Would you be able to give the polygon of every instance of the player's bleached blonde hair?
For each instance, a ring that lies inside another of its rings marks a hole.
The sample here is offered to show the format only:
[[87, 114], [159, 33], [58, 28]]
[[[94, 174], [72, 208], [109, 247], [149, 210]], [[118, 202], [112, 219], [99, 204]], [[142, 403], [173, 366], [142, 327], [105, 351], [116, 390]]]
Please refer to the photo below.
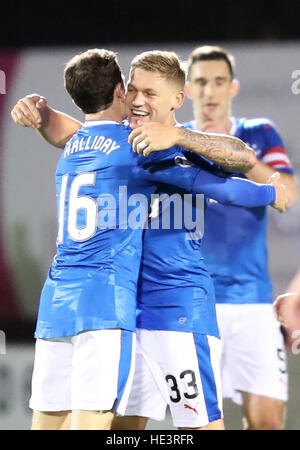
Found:
[[190, 76], [191, 68], [196, 62], [201, 61], [223, 60], [227, 63], [232, 80], [234, 78], [235, 64], [235, 59], [233, 55], [229, 53], [226, 49], [219, 46], [214, 46], [206, 45], [204, 46], [200, 46], [194, 49], [190, 55], [188, 59], [188, 72]]
[[168, 81], [175, 82], [182, 91], [185, 85], [186, 77], [186, 72], [184, 64], [180, 60], [175, 52], [162, 51], [158, 50], [144, 52], [138, 55], [132, 60], [130, 68], [130, 77], [136, 68], [137, 68], [152, 72], [157, 72]]

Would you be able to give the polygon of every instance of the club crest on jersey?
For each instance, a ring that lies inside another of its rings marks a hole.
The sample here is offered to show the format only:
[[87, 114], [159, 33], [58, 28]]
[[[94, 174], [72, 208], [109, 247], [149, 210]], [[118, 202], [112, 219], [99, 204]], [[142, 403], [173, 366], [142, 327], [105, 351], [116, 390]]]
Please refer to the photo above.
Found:
[[176, 156], [174, 159], [176, 165], [179, 165], [180, 167], [187, 168], [193, 166], [194, 166], [194, 164], [186, 158], [182, 156]]

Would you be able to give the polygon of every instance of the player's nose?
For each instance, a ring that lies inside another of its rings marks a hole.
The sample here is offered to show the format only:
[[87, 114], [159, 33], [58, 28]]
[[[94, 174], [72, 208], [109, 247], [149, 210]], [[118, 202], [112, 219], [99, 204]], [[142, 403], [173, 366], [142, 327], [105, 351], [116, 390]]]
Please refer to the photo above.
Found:
[[145, 103], [145, 97], [142, 92], [137, 92], [132, 101], [132, 105], [135, 107], [140, 107], [144, 105]]
[[213, 95], [214, 91], [214, 87], [212, 83], [207, 83], [204, 88], [204, 93], [206, 97], [211, 97]]

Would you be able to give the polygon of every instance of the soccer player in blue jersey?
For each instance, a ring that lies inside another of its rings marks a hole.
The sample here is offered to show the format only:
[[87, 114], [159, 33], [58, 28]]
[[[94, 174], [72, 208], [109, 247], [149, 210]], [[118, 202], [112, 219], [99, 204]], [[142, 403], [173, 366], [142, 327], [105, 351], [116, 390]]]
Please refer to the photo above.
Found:
[[[34, 410], [32, 429], [109, 429], [114, 410], [124, 410], [131, 384], [135, 355], [135, 330], [136, 286], [141, 250], [141, 232], [122, 226], [128, 215], [121, 217], [117, 214], [112, 217], [113, 225], [107, 227], [101, 217], [101, 208], [110, 198], [114, 198], [119, 187], [123, 185], [131, 194], [135, 192], [136, 185], [132, 171], [135, 164], [128, 141], [128, 133], [122, 122], [124, 115], [124, 86], [121, 72], [114, 52], [92, 50], [75, 57], [67, 64], [65, 71], [65, 86], [74, 101], [85, 114], [86, 121], [68, 143], [58, 162], [56, 177], [58, 220], [57, 252], [42, 291], [35, 334], [36, 340], [35, 358], [30, 406]], [[119, 214], [119, 208], [115, 205], [114, 212]], [[141, 186], [141, 191], [145, 192], [145, 186]], [[144, 214], [148, 211], [145, 205]]]
[[[174, 167], [174, 149], [161, 155], [154, 155], [145, 162], [145, 167], [150, 166], [151, 170], [144, 173], [144, 180], [150, 177], [162, 182], [157, 194], [165, 194], [162, 207], [162, 221], [165, 217], [164, 212], [168, 211], [168, 195], [177, 194], [201, 222], [195, 226], [190, 216], [191, 223], [178, 226], [177, 220], [182, 219], [182, 210], [179, 203], [179, 214], [172, 218], [165, 229], [158, 224], [159, 215], [151, 214], [149, 225], [144, 234], [144, 250], [139, 288], [137, 324], [140, 328], [137, 370], [129, 414], [163, 419], [166, 404], [171, 402], [174, 424], [179, 427], [201, 428], [211, 422], [218, 428], [223, 428], [218, 368], [219, 344], [211, 280], [201, 260], [201, 239], [203, 231], [203, 214], [205, 199], [192, 198], [187, 192], [191, 189], [172, 188], [170, 183], [175, 182], [177, 169], [181, 169], [182, 186], [188, 187], [184, 180], [192, 177], [188, 174], [191, 168]], [[157, 120], [175, 125], [174, 110], [181, 106], [184, 77], [177, 58], [168, 53], [150, 52], [134, 60], [127, 96], [127, 105], [129, 109], [129, 123], [133, 129], [140, 121]], [[227, 183], [232, 182], [223, 177], [218, 179], [219, 194], [212, 191], [212, 174], [201, 172], [207, 184], [206, 195], [210, 194], [220, 201], [232, 202], [234, 198], [224, 197]], [[26, 114], [28, 121], [25, 125], [31, 124], [31, 114], [37, 114], [28, 98], [19, 110], [14, 109], [15, 120], [20, 123], [20, 114]], [[76, 125], [72, 124], [60, 136], [61, 126], [57, 137], [49, 136], [47, 125], [40, 130], [49, 139], [59, 144], [63, 135], [68, 136]], [[132, 429], [144, 427], [146, 419], [134, 417], [121, 426]], [[192, 131], [189, 135], [194, 147], [196, 139], [199, 148], [205, 151], [209, 137], [203, 135], [202, 147]], [[243, 182], [249, 193], [239, 202], [249, 204], [251, 190], [260, 187]], [[72, 139], [65, 149], [65, 155], [73, 154]], [[222, 147], [223, 137], [214, 141], [214, 146]], [[229, 147], [239, 142], [228, 138], [227, 142]], [[180, 163], [186, 164], [182, 154], [177, 155]], [[245, 168], [245, 156], [243, 156], [240, 168]], [[60, 120], [55, 112], [56, 128]], [[199, 364], [202, 368], [203, 374], [199, 374]], [[113, 426], [118, 429], [121, 420]], [[270, 199], [261, 202], [273, 203]], [[197, 175], [194, 188], [199, 181]], [[48, 107], [48, 114], [54, 114]], [[221, 153], [227, 150], [219, 148]], [[153, 345], [149, 346], [149, 338]]]
[[[202, 248], [207, 267], [213, 278], [216, 292], [217, 313], [221, 336], [224, 342], [222, 360], [223, 394], [239, 404], [243, 404], [245, 415], [249, 429], [280, 429], [284, 426], [285, 404], [287, 399], [288, 381], [283, 338], [280, 331], [279, 323], [275, 320], [272, 308], [272, 286], [268, 272], [266, 232], [267, 216], [265, 207], [255, 208], [237, 208], [233, 206], [224, 206], [218, 203], [210, 203], [206, 213], [206, 229]], [[227, 134], [238, 137], [248, 144], [256, 153], [257, 161], [253, 169], [246, 173], [247, 178], [256, 182], [265, 182], [274, 171], [280, 172], [282, 181], [286, 186], [288, 198], [288, 207], [292, 206], [297, 198], [297, 186], [290, 160], [285, 149], [281, 138], [273, 123], [265, 118], [250, 119], [232, 117], [231, 112], [232, 99], [237, 95], [239, 86], [234, 76], [234, 58], [223, 48], [211, 46], [204, 46], [195, 49], [191, 54], [189, 60], [189, 80], [186, 87], [188, 95], [193, 102], [194, 119], [186, 125], [192, 129], [208, 132]]]

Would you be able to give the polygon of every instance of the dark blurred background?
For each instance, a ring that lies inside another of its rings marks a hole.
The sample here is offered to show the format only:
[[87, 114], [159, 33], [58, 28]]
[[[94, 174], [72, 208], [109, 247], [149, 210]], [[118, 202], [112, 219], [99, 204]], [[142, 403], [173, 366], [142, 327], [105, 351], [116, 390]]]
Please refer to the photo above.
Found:
[[196, 0], [190, 1], [166, 1], [148, 0], [125, 2], [110, 0], [102, 1], [74, 2], [72, 6], [64, 2], [42, 2], [39, 7], [23, 2], [19, 4], [11, 1], [1, 5], [0, 30], [1, 36], [0, 47], [7, 48], [30, 46], [69, 45], [88, 44], [92, 42], [113, 43], [130, 43], [169, 42], [207, 40], [292, 40], [300, 37], [299, 19], [300, 15], [300, 4], [298, 0], [276, 1], [237, 1], [229, 0], [220, 2]]

